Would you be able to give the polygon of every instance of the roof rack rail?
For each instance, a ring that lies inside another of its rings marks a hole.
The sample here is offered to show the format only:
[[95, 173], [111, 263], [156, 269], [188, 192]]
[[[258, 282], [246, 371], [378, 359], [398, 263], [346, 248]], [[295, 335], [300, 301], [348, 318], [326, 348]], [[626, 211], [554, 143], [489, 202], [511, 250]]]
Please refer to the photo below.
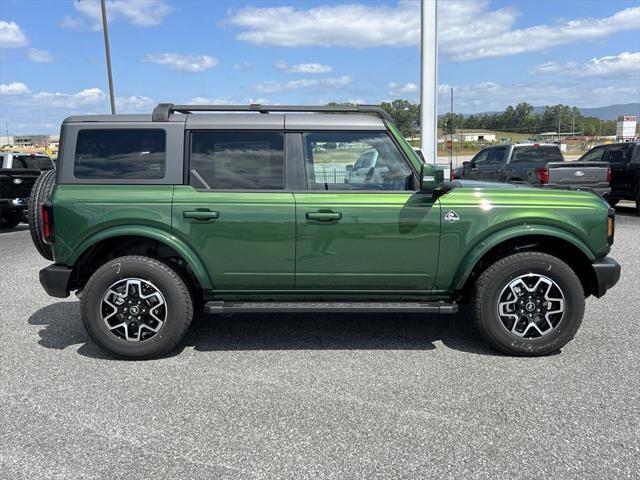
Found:
[[195, 112], [257, 112], [265, 114], [272, 112], [306, 112], [329, 113], [372, 113], [384, 120], [389, 122], [393, 122], [392, 118], [381, 106], [374, 105], [332, 106], [315, 106], [293, 105], [289, 106], [253, 104], [247, 105], [175, 105], [171, 103], [160, 103], [154, 109], [152, 115], [152, 121], [168, 121], [171, 114], [175, 112], [183, 114]]

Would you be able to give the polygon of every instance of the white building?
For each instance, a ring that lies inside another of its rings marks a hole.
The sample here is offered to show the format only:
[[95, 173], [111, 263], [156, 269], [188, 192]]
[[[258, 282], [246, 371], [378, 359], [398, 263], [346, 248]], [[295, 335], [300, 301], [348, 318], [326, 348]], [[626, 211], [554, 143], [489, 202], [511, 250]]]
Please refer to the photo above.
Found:
[[619, 140], [633, 140], [636, 134], [637, 120], [637, 116], [628, 115], [618, 116], [617, 122], [616, 137]]
[[460, 134], [462, 137], [462, 141], [469, 142], [479, 142], [477, 141], [496, 142], [496, 136], [494, 133], [484, 132], [464, 132]]

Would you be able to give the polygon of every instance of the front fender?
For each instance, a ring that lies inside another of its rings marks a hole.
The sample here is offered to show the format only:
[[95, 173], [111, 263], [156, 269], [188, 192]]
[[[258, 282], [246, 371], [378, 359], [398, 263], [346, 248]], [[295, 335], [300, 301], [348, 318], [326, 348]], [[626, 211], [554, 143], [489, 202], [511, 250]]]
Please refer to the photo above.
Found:
[[475, 245], [469, 252], [459, 266], [454, 276], [453, 289], [458, 290], [463, 287], [467, 279], [480, 259], [493, 248], [501, 243], [518, 237], [531, 236], [541, 236], [552, 237], [567, 241], [578, 248], [590, 260], [594, 260], [595, 257], [586, 244], [576, 236], [566, 231], [556, 227], [548, 225], [534, 225], [529, 224], [524, 227], [521, 225], [500, 230], [484, 238]]
[[163, 230], [149, 226], [143, 225], [128, 225], [104, 229], [88, 237], [77, 246], [70, 255], [65, 263], [69, 265], [74, 265], [83, 253], [92, 246], [106, 239], [122, 236], [131, 236], [148, 238], [159, 242], [175, 250], [185, 261], [189, 266], [198, 280], [203, 290], [209, 290], [213, 289], [212, 283], [207, 271], [203, 263], [200, 259], [185, 243], [175, 236]]

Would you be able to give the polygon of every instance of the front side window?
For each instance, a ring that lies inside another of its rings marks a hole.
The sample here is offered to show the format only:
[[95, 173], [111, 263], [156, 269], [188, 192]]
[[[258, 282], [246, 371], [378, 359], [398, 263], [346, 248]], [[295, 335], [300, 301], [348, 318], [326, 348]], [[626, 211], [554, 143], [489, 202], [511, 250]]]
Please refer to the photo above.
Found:
[[491, 149], [486, 149], [481, 151], [471, 160], [471, 164], [484, 164], [488, 160]]
[[243, 132], [201, 131], [192, 133], [189, 171], [190, 185], [200, 189], [240, 189], [245, 190], [268, 189], [284, 189], [284, 134], [277, 132]]
[[314, 132], [304, 134], [305, 158], [309, 188], [315, 190], [407, 190], [412, 188], [412, 171], [392, 140], [383, 132]]
[[599, 147], [601, 148], [596, 148], [589, 152], [584, 155], [581, 159], [583, 161], [602, 161], [604, 156], [605, 150], [606, 152], [605, 147]]
[[165, 177], [166, 149], [166, 138], [165, 131], [161, 129], [84, 129], [79, 131], [76, 144], [74, 170], [74, 177], [81, 179], [124, 179], [161, 179]]

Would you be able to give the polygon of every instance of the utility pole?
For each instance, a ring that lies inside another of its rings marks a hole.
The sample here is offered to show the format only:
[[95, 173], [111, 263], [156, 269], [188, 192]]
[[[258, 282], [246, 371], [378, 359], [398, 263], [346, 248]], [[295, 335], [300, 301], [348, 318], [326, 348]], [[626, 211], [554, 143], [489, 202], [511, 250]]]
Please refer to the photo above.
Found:
[[421, 0], [421, 114], [421, 147], [425, 160], [435, 164], [437, 160], [437, 0]]
[[101, 0], [101, 6], [102, 22], [104, 37], [105, 48], [108, 79], [110, 99], [111, 113], [116, 114], [115, 105], [114, 89], [113, 87], [112, 72], [110, 54], [109, 38], [107, 20], [105, 0]]
[[558, 111], [558, 143], [561, 144], [561, 137], [560, 133], [561, 127], [561, 113], [562, 112]]
[[450, 137], [451, 143], [451, 148], [449, 154], [449, 174], [451, 179], [452, 166], [453, 162], [453, 151], [454, 145], [453, 140], [455, 128], [455, 125], [453, 113], [453, 87], [451, 87], [450, 92], [450, 107], [451, 129]]

